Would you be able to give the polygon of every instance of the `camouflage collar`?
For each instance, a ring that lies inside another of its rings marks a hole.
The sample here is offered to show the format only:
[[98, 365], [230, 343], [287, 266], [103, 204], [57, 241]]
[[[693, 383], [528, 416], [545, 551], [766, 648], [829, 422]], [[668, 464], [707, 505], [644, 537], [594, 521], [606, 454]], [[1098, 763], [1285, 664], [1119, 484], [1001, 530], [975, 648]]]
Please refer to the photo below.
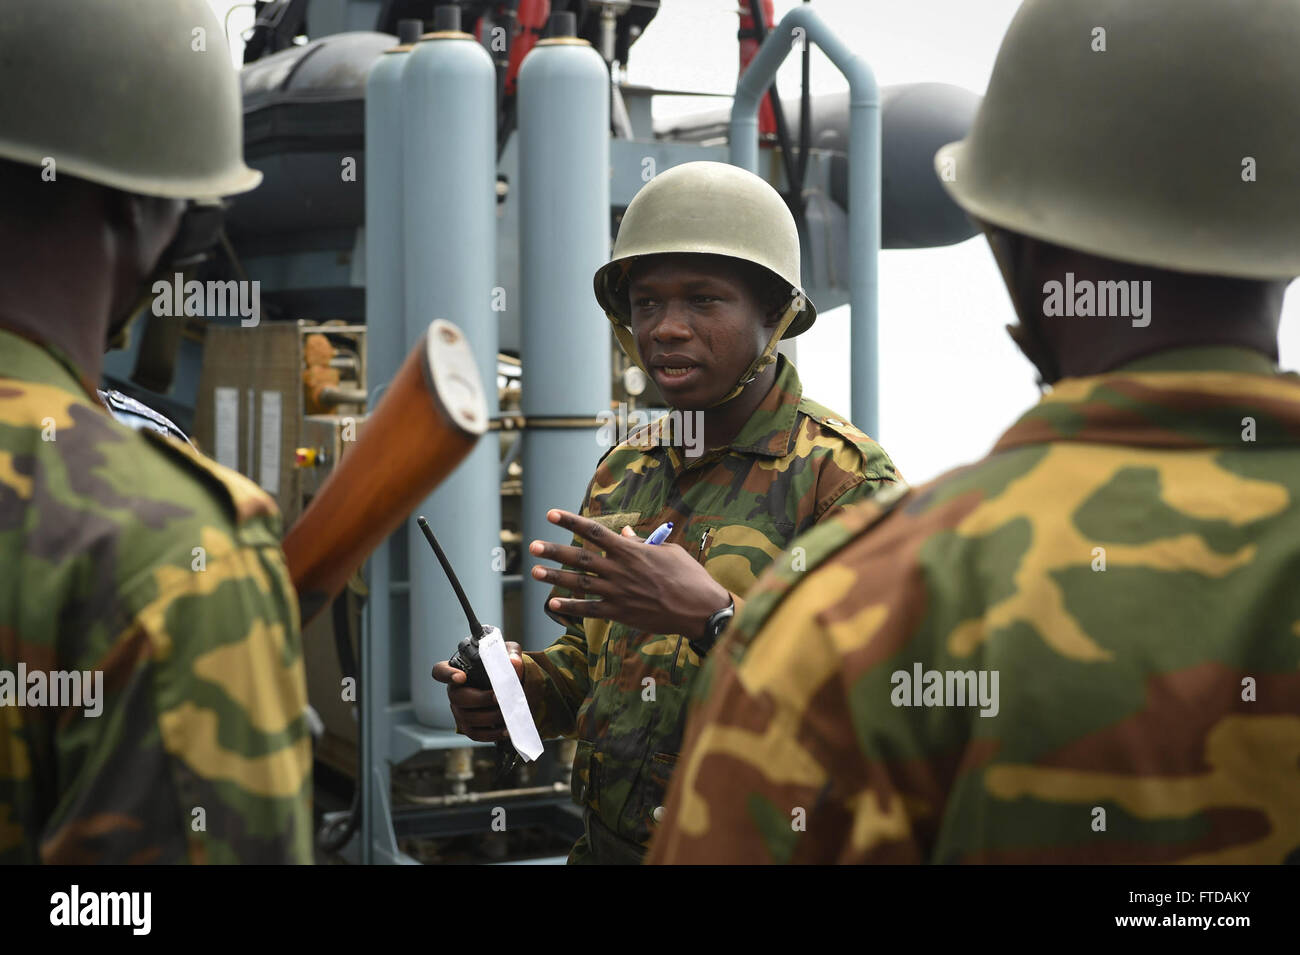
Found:
[[1232, 371], [1255, 374], [1273, 375], [1278, 373], [1276, 363], [1259, 352], [1236, 346], [1210, 346], [1169, 349], [1158, 352], [1133, 361], [1116, 370], [1123, 372], [1184, 371]]
[[802, 385], [794, 366], [785, 356], [778, 353], [776, 377], [773, 386], [738, 434], [727, 446], [729, 450], [752, 453], [770, 457], [783, 457], [791, 452], [799, 403], [802, 397]]
[[627, 444], [656, 450], [665, 449], [675, 468], [692, 468], [728, 452], [745, 453], [774, 458], [783, 457], [791, 452], [795, 438], [795, 429], [802, 392], [802, 385], [794, 366], [785, 356], [778, 353], [776, 378], [770, 390], [735, 437], [725, 447], [712, 449], [697, 458], [686, 459], [672, 438], [674, 427], [671, 415], [661, 417], [629, 437]]
[[993, 453], [1027, 445], [1064, 441], [1157, 448], [1239, 448], [1300, 445], [1300, 377], [1290, 373], [1277, 373], [1267, 358], [1237, 349], [1190, 349], [1142, 361], [1116, 371], [1095, 376], [1062, 380], [999, 439]]
[[[97, 391], [80, 375], [75, 364], [63, 350], [49, 343], [36, 341], [13, 329], [0, 327], [0, 377], [9, 377], [56, 386], [71, 393], [95, 396]], [[100, 405], [96, 397], [94, 403]]]

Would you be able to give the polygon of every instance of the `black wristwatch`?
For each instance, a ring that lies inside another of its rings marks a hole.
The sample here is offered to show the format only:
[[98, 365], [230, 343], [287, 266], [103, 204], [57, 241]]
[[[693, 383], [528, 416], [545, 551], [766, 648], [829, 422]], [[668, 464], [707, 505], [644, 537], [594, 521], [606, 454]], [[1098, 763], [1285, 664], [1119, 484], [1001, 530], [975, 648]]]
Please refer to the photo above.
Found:
[[689, 641], [690, 646], [699, 658], [704, 658], [713, 647], [719, 637], [735, 614], [734, 598], [729, 601], [728, 606], [710, 615], [705, 626], [705, 634], [701, 638]]

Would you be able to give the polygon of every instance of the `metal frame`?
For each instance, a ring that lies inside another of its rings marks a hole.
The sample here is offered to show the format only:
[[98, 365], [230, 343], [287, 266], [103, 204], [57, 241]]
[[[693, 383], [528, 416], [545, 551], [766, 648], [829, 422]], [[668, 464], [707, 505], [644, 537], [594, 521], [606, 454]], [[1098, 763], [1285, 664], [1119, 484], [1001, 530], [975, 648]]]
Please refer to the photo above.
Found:
[[878, 262], [881, 240], [881, 149], [880, 94], [875, 77], [865, 60], [853, 53], [809, 7], [799, 7], [787, 14], [765, 40], [753, 62], [739, 80], [731, 116], [731, 163], [758, 173], [758, 108], [780, 66], [795, 48], [790, 38], [816, 43], [850, 83], [849, 216], [851, 339], [851, 416], [855, 425], [870, 435], [878, 435]]

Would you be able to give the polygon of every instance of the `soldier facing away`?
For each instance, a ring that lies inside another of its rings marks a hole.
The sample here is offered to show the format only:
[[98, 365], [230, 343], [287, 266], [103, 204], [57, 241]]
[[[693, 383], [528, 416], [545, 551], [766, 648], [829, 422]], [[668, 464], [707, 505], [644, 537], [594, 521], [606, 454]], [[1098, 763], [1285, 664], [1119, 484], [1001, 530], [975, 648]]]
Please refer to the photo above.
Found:
[[252, 190], [262, 177], [242, 163], [240, 97], [220, 25], [203, 0], [86, 4], [69, 0], [7, 2], [0, 29], [0, 409], [0, 862], [311, 862], [311, 767], [297, 605], [279, 546], [279, 516], [271, 500], [250, 481], [209, 461], [182, 441], [117, 423], [95, 396], [105, 348], [149, 295], [154, 280], [211, 239], [211, 215], [188, 202]]
[[[534, 577], [554, 584], [546, 610], [566, 631], [549, 649], [513, 655], [542, 737], [577, 736], [573, 796], [585, 809], [586, 831], [569, 856], [572, 863], [637, 863], [662, 813], [666, 787], [677, 760], [689, 688], [719, 633], [759, 574], [799, 534], [897, 479], [892, 463], [877, 444], [842, 418], [806, 398], [793, 364], [774, 353], [778, 342], [810, 328], [816, 312], [801, 290], [797, 229], [781, 197], [759, 177], [729, 165], [697, 161], [667, 170], [644, 187], [627, 209], [611, 261], [595, 274], [595, 292], [628, 356], [652, 375], [673, 410], [699, 414], [703, 440], [686, 442], [684, 422], [670, 414], [635, 433], [601, 457], [578, 514], [555, 510], [548, 518], [575, 534], [569, 547], [534, 540], [529, 551], [571, 569], [533, 568]], [[475, 740], [503, 739], [502, 718], [491, 693], [453, 684], [448, 690], [459, 730]], [[666, 544], [648, 547], [643, 540], [666, 521], [674, 525]], [[462, 683], [465, 675], [441, 662], [433, 675], [444, 683]]]
[[971, 862], [1300, 863], [1300, 378], [1276, 373], [1278, 317], [1286, 284], [1300, 272], [1300, 60], [1300, 4], [1275, 0], [1247, 5], [1210, 0], [1028, 0], [1010, 26], [970, 138], [941, 150], [935, 163], [953, 196], [985, 229], [1019, 317], [1015, 338], [1052, 390], [1004, 435], [987, 458], [917, 489], [885, 493], [802, 536], [807, 570], [779, 559], [755, 589], [703, 675], [664, 823], [651, 849], [652, 862]]

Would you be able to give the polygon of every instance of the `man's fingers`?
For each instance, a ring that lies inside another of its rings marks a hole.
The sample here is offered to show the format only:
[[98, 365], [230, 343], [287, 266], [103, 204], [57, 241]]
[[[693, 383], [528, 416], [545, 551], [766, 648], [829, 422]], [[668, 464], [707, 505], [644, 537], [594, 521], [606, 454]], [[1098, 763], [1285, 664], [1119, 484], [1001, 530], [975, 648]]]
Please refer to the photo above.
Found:
[[496, 730], [480, 730], [474, 729], [458, 731], [469, 739], [478, 742], [495, 742], [506, 739], [503, 728]]
[[432, 677], [435, 681], [447, 684], [463, 684], [467, 678], [463, 670], [450, 666], [448, 661], [444, 660], [434, 665], [432, 672]]
[[454, 708], [467, 709], [492, 709], [496, 707], [497, 703], [494, 693], [490, 690], [484, 690], [461, 686], [454, 686], [448, 688], [448, 698]]
[[[448, 684], [448, 696], [451, 706], [456, 732], [476, 742], [495, 742], [504, 739], [504, 720], [493, 692], [465, 686], [467, 674], [443, 661], [433, 667], [433, 679]], [[517, 661], [516, 666], [521, 667], [523, 661]]]
[[547, 605], [551, 611], [570, 616], [579, 617], [587, 617], [603, 619], [614, 619], [609, 615], [613, 607], [611, 600], [583, 600], [560, 598], [556, 597], [550, 600]]
[[595, 596], [604, 597], [609, 595], [610, 589], [603, 578], [588, 574], [582, 574], [536, 566], [532, 570], [533, 578], [567, 589], [578, 597]]
[[457, 712], [456, 717], [457, 722], [467, 730], [473, 730], [486, 731], [499, 729], [504, 727], [504, 718], [498, 709], [489, 710], [485, 709], [475, 710], [468, 710], [462, 709]]
[[522, 685], [524, 679], [524, 665], [522, 655], [522, 648], [518, 643], [511, 641], [506, 641], [505, 646], [511, 662], [514, 667], [517, 676]]
[[627, 542], [603, 525], [595, 521], [561, 509], [551, 509], [547, 515], [548, 520], [597, 545], [602, 550], [608, 551], [613, 547], [623, 546]]
[[531, 543], [529, 550], [531, 555], [549, 560], [582, 572], [598, 574], [608, 570], [608, 559], [599, 553], [579, 547], [556, 544], [551, 542], [536, 540]]

